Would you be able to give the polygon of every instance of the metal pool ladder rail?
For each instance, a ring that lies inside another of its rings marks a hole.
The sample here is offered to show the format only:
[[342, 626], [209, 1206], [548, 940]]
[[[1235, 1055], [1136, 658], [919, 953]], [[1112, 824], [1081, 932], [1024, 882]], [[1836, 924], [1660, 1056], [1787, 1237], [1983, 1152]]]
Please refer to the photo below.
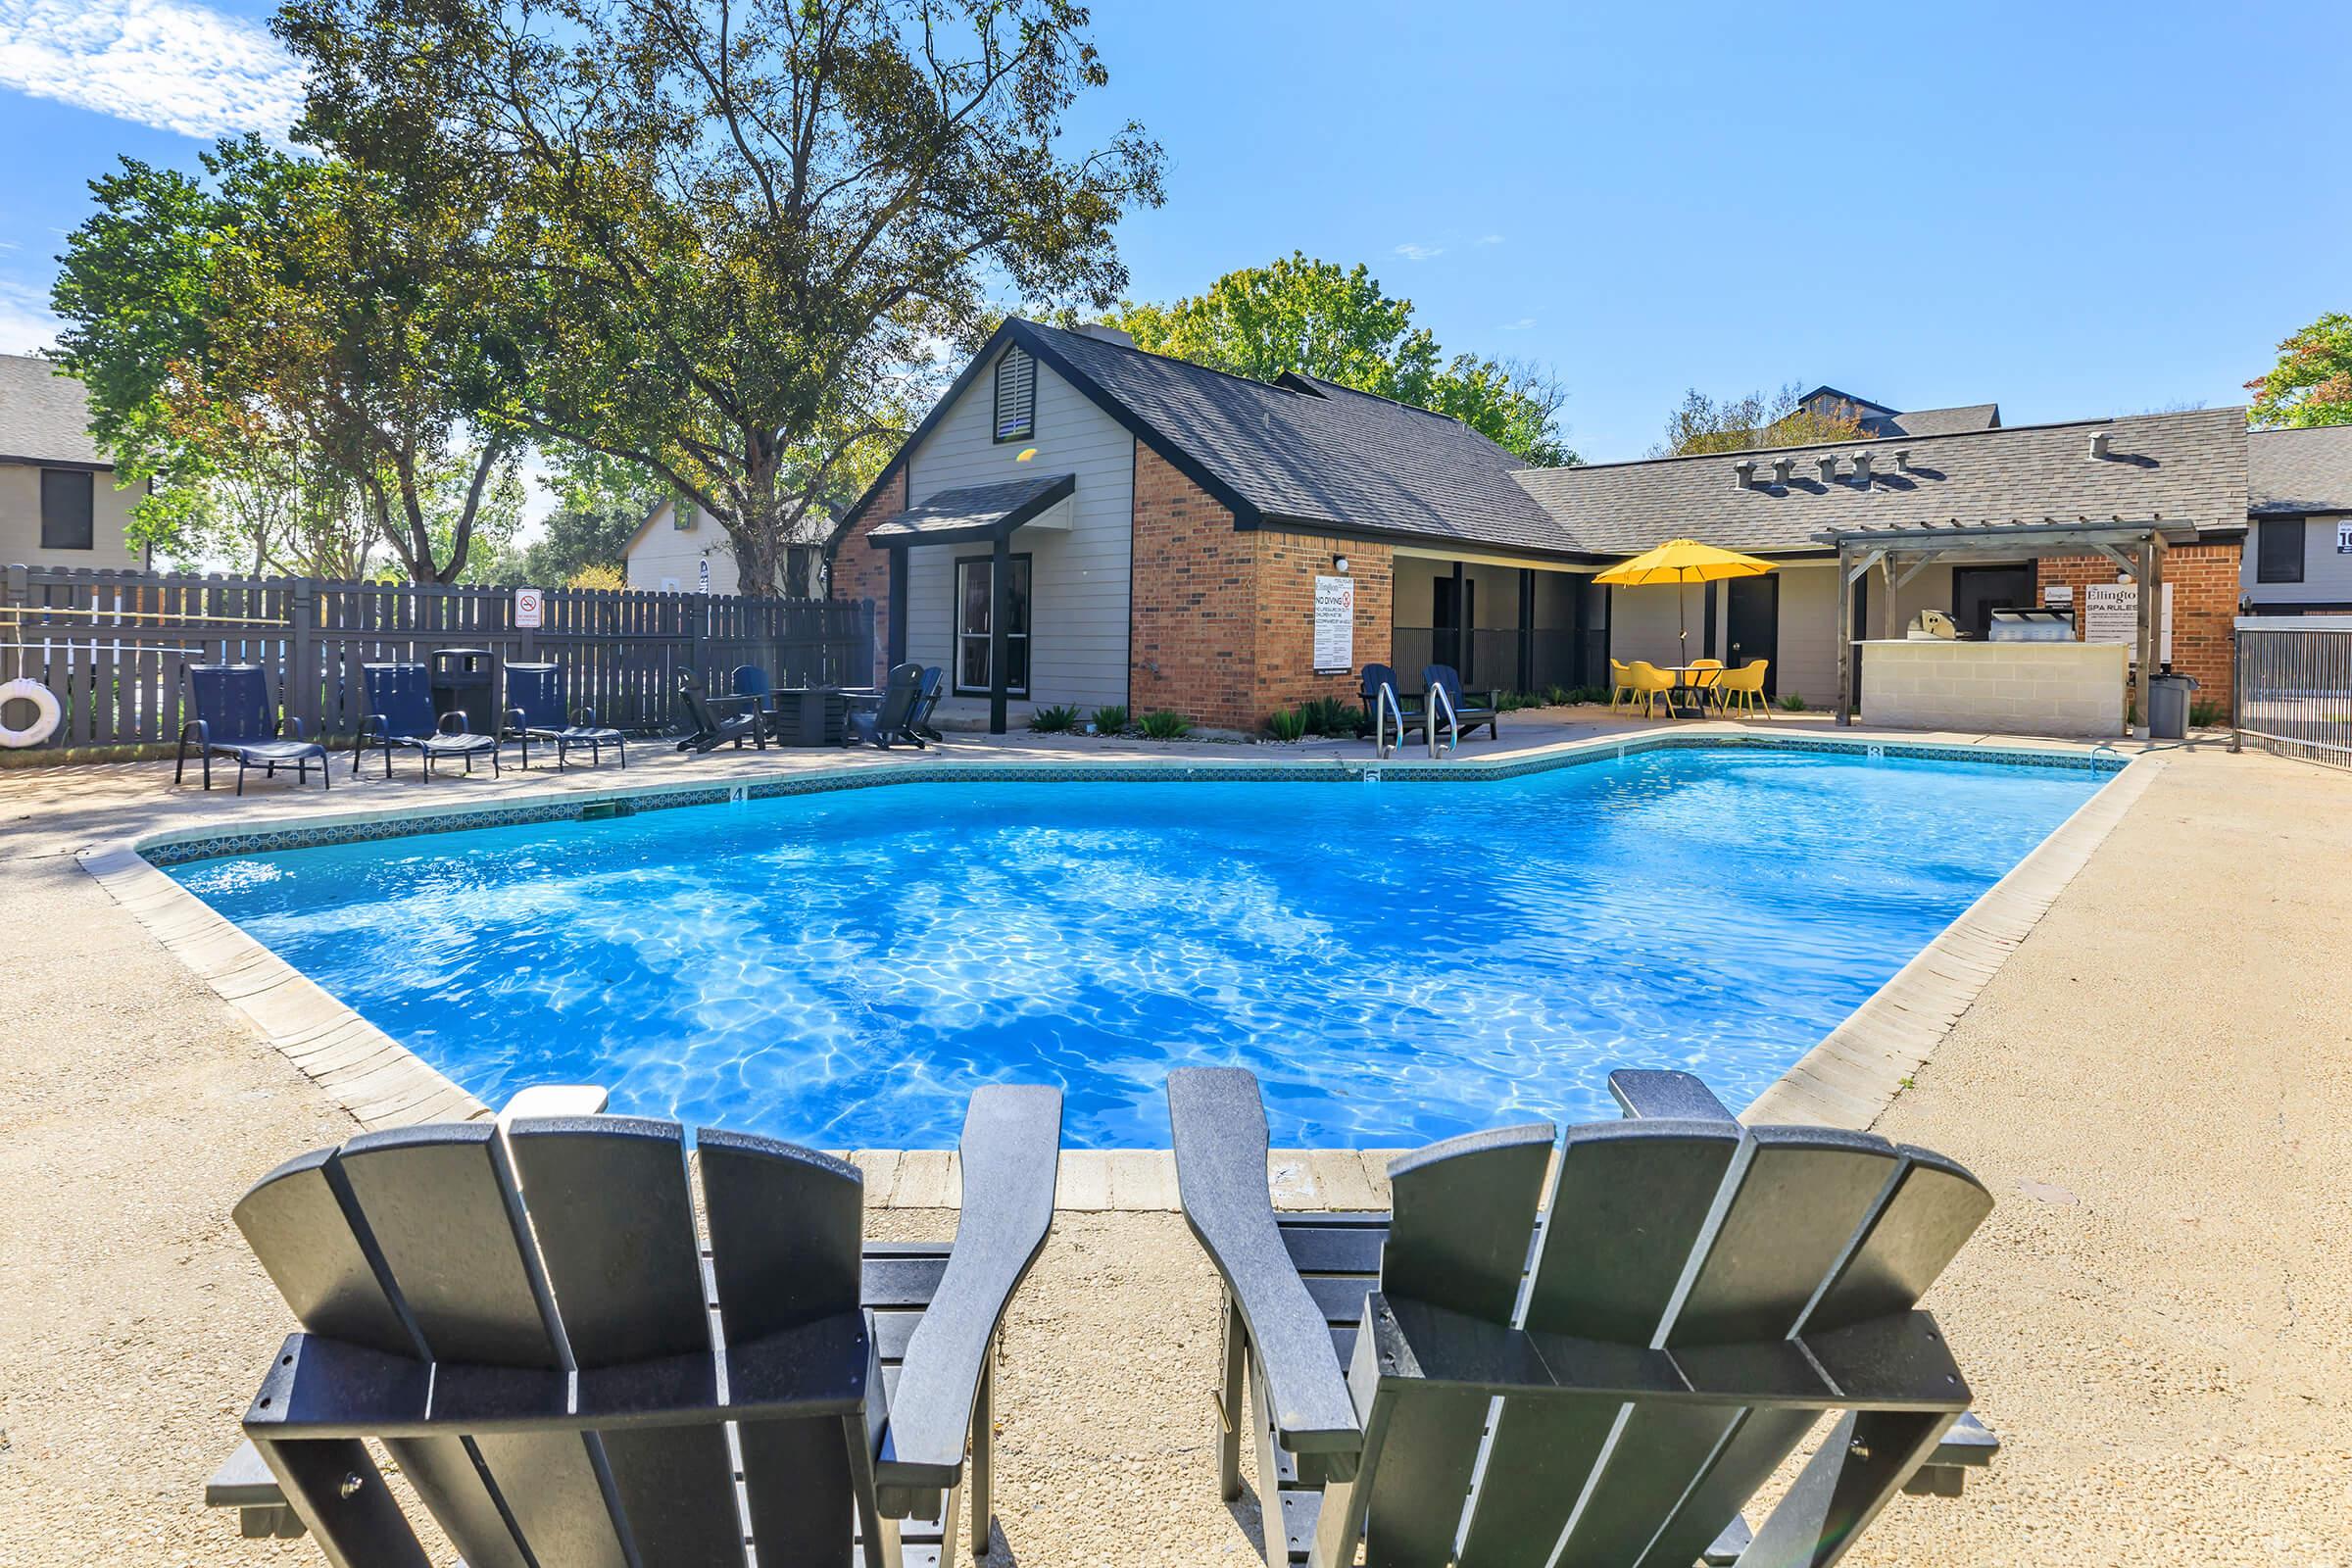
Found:
[[[1377, 685], [1374, 702], [1376, 753], [1381, 760], [1387, 760], [1395, 746], [1400, 745], [1404, 731], [1400, 707], [1393, 682], [1383, 681]], [[1389, 738], [1389, 723], [1393, 716], [1395, 726], [1395, 741]]]
[[1458, 720], [1452, 701], [1446, 687], [1441, 682], [1429, 685], [1427, 700], [1431, 705], [1425, 729], [1429, 757], [1433, 760], [1440, 759], [1441, 751], [1438, 738], [1437, 715], [1443, 711], [1448, 734], [1445, 750], [1450, 752], [1458, 750], [1459, 738]]

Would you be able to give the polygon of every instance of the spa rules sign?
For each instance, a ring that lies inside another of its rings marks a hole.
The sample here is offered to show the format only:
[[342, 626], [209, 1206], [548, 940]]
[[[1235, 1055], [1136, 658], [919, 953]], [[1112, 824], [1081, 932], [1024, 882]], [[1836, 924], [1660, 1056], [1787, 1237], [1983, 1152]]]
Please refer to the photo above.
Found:
[[1316, 673], [1348, 673], [1352, 667], [1352, 633], [1354, 613], [1354, 586], [1352, 577], [1320, 575], [1315, 578], [1313, 648], [1313, 668]]
[[[2111, 643], [2136, 648], [2138, 588], [2135, 583], [2090, 584], [2084, 590], [2083, 641], [2090, 643]], [[2164, 583], [2158, 661], [2169, 663], [2173, 657], [2173, 583]]]

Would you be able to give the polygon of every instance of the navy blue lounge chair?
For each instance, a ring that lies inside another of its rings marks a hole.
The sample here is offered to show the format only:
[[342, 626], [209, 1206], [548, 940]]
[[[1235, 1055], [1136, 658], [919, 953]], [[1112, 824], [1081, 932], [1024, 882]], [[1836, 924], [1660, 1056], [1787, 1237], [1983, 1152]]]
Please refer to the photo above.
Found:
[[738, 697], [710, 699], [698, 690], [691, 676], [680, 681], [677, 693], [678, 703], [686, 710], [690, 731], [675, 746], [680, 753], [708, 753], [731, 741], [739, 751], [747, 738], [760, 750], [765, 750], [764, 723], [756, 698]]
[[[1426, 701], [1433, 719], [1440, 710], [1436, 695], [1441, 689], [1450, 701], [1460, 734], [1471, 735], [1483, 723], [1492, 738], [1498, 738], [1499, 690], [1490, 688], [1481, 693], [1465, 693], [1458, 673], [1450, 665], [1433, 664], [1423, 670], [1425, 689], [1432, 694]], [[1473, 697], [1483, 697], [1483, 701], [1473, 701]]]
[[1384, 663], [1367, 663], [1361, 672], [1361, 696], [1367, 718], [1373, 721], [1372, 737], [1376, 739], [1382, 731], [1381, 718], [1384, 691], [1396, 702], [1393, 716], [1397, 725], [1396, 736], [1399, 742], [1407, 734], [1426, 729], [1428, 717], [1422, 697], [1406, 699], [1398, 689], [1394, 670]]
[[392, 776], [392, 756], [395, 748], [418, 752], [425, 777], [431, 777], [436, 760], [463, 760], [469, 774], [476, 758], [487, 758], [499, 772], [499, 738], [470, 732], [463, 711], [434, 715], [427, 665], [416, 662], [364, 663], [363, 676], [368, 709], [354, 745], [354, 775], [370, 746], [382, 750], [386, 779]]
[[307, 778], [307, 768], [314, 760], [320, 766], [322, 788], [331, 788], [324, 747], [307, 739], [299, 717], [273, 718], [265, 670], [255, 664], [198, 664], [184, 667], [184, 683], [197, 715], [180, 727], [174, 784], [184, 782], [184, 763], [193, 750], [200, 760], [204, 789], [211, 789], [210, 760], [217, 754], [234, 758], [238, 764], [236, 793], [241, 796], [247, 767], [262, 765], [268, 778], [277, 765], [295, 765], [298, 785]]
[[521, 743], [521, 765], [528, 770], [528, 746], [534, 739], [556, 745], [560, 772], [565, 766], [568, 749], [577, 747], [589, 750], [592, 765], [601, 761], [601, 750], [609, 746], [617, 752], [623, 771], [626, 767], [625, 738], [619, 729], [599, 725], [594, 709], [582, 709], [575, 723], [565, 710], [563, 671], [555, 663], [509, 662], [506, 667], [508, 734]]
[[850, 744], [866, 744], [885, 749], [900, 741], [927, 750], [926, 738], [913, 726], [913, 716], [920, 702], [924, 679], [923, 667], [909, 662], [892, 666], [879, 696], [853, 699], [848, 715]]
[[1048, 1087], [987, 1086], [974, 1093], [961, 1136], [962, 1203], [954, 1243], [863, 1243], [862, 1176], [853, 1164], [770, 1139], [700, 1129], [691, 1167], [677, 1123], [617, 1116], [527, 1117], [377, 1131], [293, 1159], [266, 1177], [236, 1205], [234, 1220], [296, 1318], [244, 1417], [247, 1447], [206, 1488], [209, 1504], [238, 1507], [245, 1536], [315, 1534], [329, 1562], [426, 1568], [415, 1528], [363, 1439], [380, 1439], [451, 1545], [468, 1564], [666, 1565], [766, 1563], [902, 1568], [953, 1560], [968, 1444], [973, 1553], [989, 1550], [993, 1450], [992, 1365], [1006, 1306], [1048, 1239], [1054, 1203], [1061, 1096]]
[[763, 712], [771, 712], [773, 709], [773, 685], [768, 673], [762, 666], [748, 664], [734, 668], [731, 678], [732, 695], [756, 699], [758, 708]]
[[[1253, 1436], [1268, 1563], [1340, 1568], [1367, 1544], [1372, 1563], [1831, 1564], [1898, 1491], [1957, 1494], [1964, 1467], [1987, 1464], [1997, 1444], [1965, 1415], [1971, 1396], [1934, 1320], [1915, 1304], [1993, 1206], [1982, 1184], [1946, 1157], [1863, 1134], [1809, 1127], [1742, 1127], [1696, 1078], [1678, 1072], [1616, 1072], [1609, 1081], [1629, 1120], [1570, 1128], [1548, 1183], [1556, 1130], [1546, 1122], [1464, 1136], [1402, 1156], [1390, 1165], [1394, 1212], [1275, 1214], [1266, 1190], [1267, 1127], [1255, 1079], [1242, 1068], [1183, 1068], [1167, 1079], [1181, 1207], [1226, 1285], [1219, 1477], [1226, 1497], [1239, 1495], [1244, 1435]], [[1772, 1513], [1750, 1532], [1741, 1509], [1827, 1412], [1843, 1415]]]

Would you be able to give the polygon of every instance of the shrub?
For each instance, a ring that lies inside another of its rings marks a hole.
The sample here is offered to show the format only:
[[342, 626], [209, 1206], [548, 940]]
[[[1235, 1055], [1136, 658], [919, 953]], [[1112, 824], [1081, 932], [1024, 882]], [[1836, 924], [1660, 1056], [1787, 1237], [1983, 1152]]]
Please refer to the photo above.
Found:
[[2190, 725], [2201, 728], [2219, 726], [2228, 723], [2229, 715], [2225, 706], [2211, 700], [2198, 700], [2191, 703], [2188, 716]]
[[1068, 733], [1078, 728], [1079, 716], [1076, 708], [1066, 705], [1054, 705], [1034, 710], [1028, 725], [1032, 731], [1042, 733]]
[[1298, 709], [1279, 710], [1268, 715], [1266, 726], [1269, 735], [1275, 740], [1285, 742], [1298, 742], [1308, 732], [1308, 716], [1302, 705]]
[[1808, 706], [1801, 693], [1792, 691], [1778, 697], [1778, 706], [1784, 710], [1794, 712], [1806, 711]]
[[1573, 691], [1554, 684], [1545, 688], [1542, 695], [1544, 706], [1551, 707], [1565, 706], [1583, 700], [1584, 687]]
[[623, 590], [627, 585], [624, 575], [619, 569], [611, 565], [598, 564], [581, 566], [565, 579], [564, 586], [571, 589]]
[[1573, 705], [1595, 704], [1605, 705], [1610, 701], [1612, 693], [1608, 688], [1593, 686], [1582, 686], [1562, 692], [1560, 700], [1564, 703]]
[[1182, 714], [1162, 710], [1145, 713], [1140, 720], [1140, 730], [1146, 738], [1164, 741], [1182, 739], [1191, 733], [1192, 725]]
[[1124, 706], [1113, 705], [1101, 707], [1095, 710], [1093, 718], [1099, 732], [1103, 735], [1119, 735], [1126, 731], [1130, 720], [1128, 709]]
[[1299, 705], [1298, 710], [1307, 734], [1345, 738], [1351, 738], [1364, 733], [1368, 723], [1364, 710], [1356, 706], [1340, 699], [1326, 697], [1313, 699]]

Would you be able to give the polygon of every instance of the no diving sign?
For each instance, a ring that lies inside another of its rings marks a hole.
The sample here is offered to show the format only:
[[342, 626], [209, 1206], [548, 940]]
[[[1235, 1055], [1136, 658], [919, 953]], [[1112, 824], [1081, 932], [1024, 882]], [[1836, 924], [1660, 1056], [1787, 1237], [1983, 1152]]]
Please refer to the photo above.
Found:
[[544, 622], [544, 595], [542, 590], [529, 587], [519, 587], [514, 590], [514, 622], [516, 629], [536, 630], [542, 627]]

